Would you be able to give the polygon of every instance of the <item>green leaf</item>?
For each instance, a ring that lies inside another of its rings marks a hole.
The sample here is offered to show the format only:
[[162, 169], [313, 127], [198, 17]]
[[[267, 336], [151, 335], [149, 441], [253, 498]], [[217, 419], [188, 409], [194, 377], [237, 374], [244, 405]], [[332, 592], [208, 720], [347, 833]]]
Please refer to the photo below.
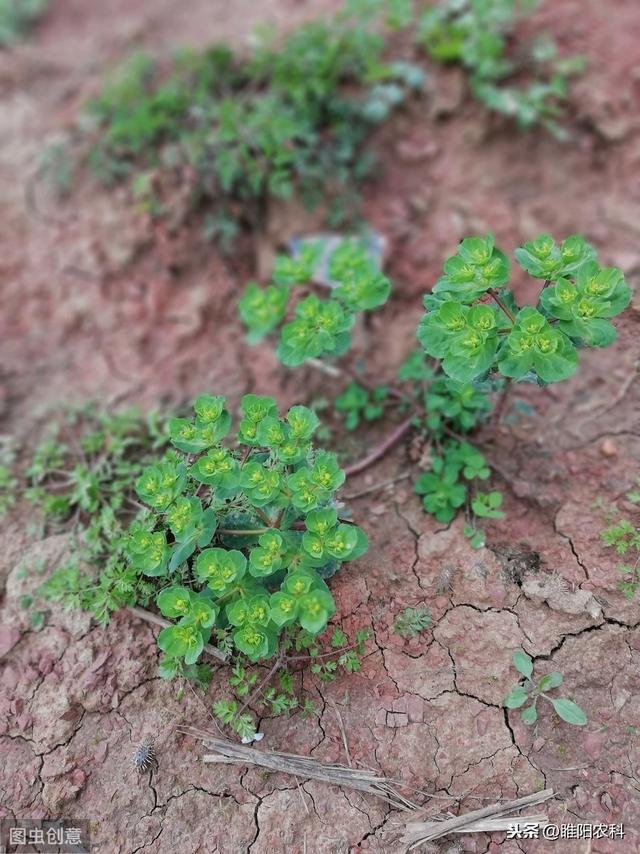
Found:
[[230, 588], [237, 584], [243, 577], [246, 571], [247, 559], [239, 550], [228, 550], [220, 548], [209, 548], [200, 553], [195, 563], [195, 574], [200, 581], [205, 582], [210, 589], [218, 595], [222, 595]]
[[161, 462], [161, 463], [146, 467], [136, 482], [136, 492], [141, 500], [157, 511], [165, 511], [182, 489], [186, 474], [185, 466], [170, 462]]
[[525, 724], [530, 725], [536, 722], [537, 718], [537, 711], [535, 705], [532, 705], [521, 711], [521, 718]]
[[189, 589], [179, 586], [166, 588], [160, 592], [156, 600], [159, 609], [164, 616], [170, 618], [180, 618], [185, 616], [189, 613], [191, 606], [191, 593]]
[[503, 499], [502, 493], [495, 491], [487, 494], [481, 493], [476, 494], [472, 501], [472, 510], [477, 516], [485, 518], [502, 518], [506, 515], [499, 509], [502, 503]]
[[255, 661], [265, 657], [269, 654], [270, 646], [270, 641], [269, 634], [265, 628], [247, 623], [233, 633], [233, 639], [237, 648], [246, 655], [250, 660]]
[[533, 662], [529, 656], [521, 650], [514, 652], [512, 658], [513, 663], [518, 672], [527, 678], [530, 678], [533, 672]]
[[289, 425], [291, 436], [297, 440], [304, 441], [310, 440], [320, 424], [319, 418], [312, 410], [304, 406], [298, 405], [290, 408], [287, 413], [286, 418]]
[[271, 503], [277, 499], [281, 489], [281, 482], [280, 475], [277, 470], [264, 466], [257, 462], [247, 462], [242, 469], [240, 476], [240, 485], [254, 506], [261, 507]]
[[214, 423], [220, 419], [225, 410], [225, 397], [220, 395], [215, 396], [202, 394], [194, 402], [193, 407], [199, 423]]
[[335, 612], [335, 605], [331, 596], [328, 592], [321, 590], [313, 590], [299, 597], [299, 621], [301, 626], [307, 631], [312, 634], [317, 634], [322, 631], [326, 627], [328, 620]]
[[171, 658], [165, 655], [161, 659], [159, 665], [159, 676], [163, 679], [172, 679], [178, 674], [180, 667], [179, 659], [175, 658]]
[[210, 450], [204, 455], [198, 458], [191, 467], [190, 472], [191, 476], [199, 482], [230, 492], [237, 488], [239, 484], [239, 469], [238, 464], [229, 451], [221, 448], [215, 448]]
[[507, 708], [513, 709], [521, 707], [528, 700], [528, 693], [524, 687], [520, 686], [516, 686], [505, 698], [502, 704]]
[[184, 657], [185, 663], [192, 664], [197, 660], [204, 646], [204, 639], [202, 634], [196, 626], [181, 619], [179, 624], [168, 627], [162, 630], [158, 636], [158, 645], [166, 654], [168, 658], [179, 658]]
[[538, 691], [544, 692], [560, 686], [563, 681], [563, 677], [561, 673], [557, 672], [553, 672], [542, 676], [538, 682]]
[[272, 285], [264, 288], [255, 283], [249, 283], [238, 305], [240, 315], [248, 330], [248, 339], [251, 344], [256, 343], [276, 327], [284, 318], [289, 297], [289, 287]]
[[566, 722], [574, 725], [581, 726], [586, 725], [587, 721], [586, 713], [574, 702], [566, 698], [553, 698], [551, 701], [557, 714]]
[[285, 591], [279, 591], [272, 594], [270, 600], [270, 616], [274, 623], [281, 627], [291, 623], [296, 619], [298, 612], [298, 599]]

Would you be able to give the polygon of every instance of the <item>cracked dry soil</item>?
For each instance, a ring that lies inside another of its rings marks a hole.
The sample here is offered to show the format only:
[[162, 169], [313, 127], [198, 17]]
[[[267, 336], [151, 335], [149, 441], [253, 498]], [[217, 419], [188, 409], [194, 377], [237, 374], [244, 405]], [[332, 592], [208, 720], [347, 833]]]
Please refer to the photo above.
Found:
[[[558, 793], [549, 811], [556, 822], [625, 823], [625, 840], [542, 842], [476, 834], [462, 839], [465, 851], [625, 854], [639, 851], [640, 609], [619, 594], [616, 556], [600, 547], [601, 505], [620, 502], [640, 471], [639, 316], [632, 308], [619, 325], [619, 341], [609, 351], [585, 354], [580, 375], [552, 390], [517, 393], [532, 408], [489, 439], [488, 453], [501, 472], [493, 480], [506, 494], [507, 518], [489, 526], [486, 549], [471, 551], [458, 521], [444, 529], [424, 515], [407, 482], [351, 502], [354, 517], [371, 535], [370, 553], [332, 581], [343, 629], [373, 631], [361, 672], [320, 686], [304, 671], [296, 677], [319, 709], [317, 718], [262, 719], [266, 747], [304, 753], [326, 761], [346, 761], [336, 708], [344, 722], [351, 760], [430, 794], [429, 810], [468, 809], [550, 787]], [[203, 387], [236, 398], [251, 389], [276, 395], [285, 405], [326, 391], [326, 379], [310, 372], [284, 374], [267, 346], [247, 350], [232, 305], [252, 266], [250, 247], [224, 260], [182, 222], [166, 227], [131, 211], [122, 190], [103, 191], [82, 176], [70, 200], [61, 206], [40, 187], [39, 214], [24, 205], [24, 193], [43, 139], [66, 128], [107, 67], [136, 45], [160, 52], [179, 42], [205, 43], [224, 36], [241, 44], [253, 23], [267, 19], [284, 28], [336, 4], [277, 0], [223, 4], [192, 0], [187, 4], [69, 0], [54, 5], [32, 40], [0, 56], [3, 197], [0, 427], [31, 447], [60, 403], [95, 397], [151, 404], [184, 400]], [[0, 816], [90, 818], [96, 852], [218, 852], [398, 853], [402, 815], [362, 795], [238, 766], [203, 766], [200, 745], [174, 731], [176, 723], [209, 724], [201, 702], [159, 679], [153, 629], [122, 613], [105, 629], [94, 627], [85, 615], [52, 608], [43, 630], [31, 631], [18, 599], [38, 581], [34, 567], [51, 567], [66, 547], [62, 534], [33, 543], [25, 533], [31, 512], [21, 505], [1, 528], [0, 571], [4, 586], [0, 619]], [[456, 70], [433, 70], [426, 97], [407, 109], [376, 142], [385, 172], [366, 190], [366, 209], [374, 226], [389, 236], [394, 297], [357, 342], [356, 354], [374, 378], [390, 379], [410, 348], [423, 294], [437, 277], [442, 260], [464, 234], [492, 230], [508, 250], [540, 229], [562, 235], [581, 230], [637, 285], [640, 184], [637, 179], [640, 18], [635, 0], [561, 0], [543, 3], [536, 22], [554, 32], [564, 50], [588, 55], [589, 73], [576, 87], [573, 143], [562, 147], [541, 134], [515, 135], [466, 97]], [[537, 726], [528, 728], [500, 705], [514, 678], [510, 653], [521, 646], [534, 658], [536, 672], [563, 671], [566, 691], [589, 713], [586, 728], [564, 726], [543, 706]], [[406, 642], [391, 630], [398, 611], [425, 602], [433, 614], [430, 630]], [[374, 470], [354, 480], [354, 491], [407, 470], [406, 449], [398, 448]], [[155, 737], [159, 768], [139, 777], [131, 765], [131, 751], [144, 737]], [[207, 703], [225, 692], [225, 670], [217, 670]], [[360, 454], [367, 439], [344, 436], [344, 449]]]

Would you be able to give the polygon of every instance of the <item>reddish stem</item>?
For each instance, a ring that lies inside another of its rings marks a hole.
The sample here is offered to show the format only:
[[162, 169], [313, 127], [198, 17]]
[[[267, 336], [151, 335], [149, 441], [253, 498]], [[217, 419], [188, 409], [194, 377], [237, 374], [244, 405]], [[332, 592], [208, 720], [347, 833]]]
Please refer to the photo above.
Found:
[[372, 465], [380, 459], [410, 431], [416, 413], [413, 413], [377, 445], [373, 449], [368, 455], [344, 468], [347, 478], [361, 472]]
[[515, 322], [515, 317], [511, 311], [501, 299], [493, 288], [489, 288], [488, 291], [489, 294], [493, 299], [506, 316], [507, 316], [513, 325]]

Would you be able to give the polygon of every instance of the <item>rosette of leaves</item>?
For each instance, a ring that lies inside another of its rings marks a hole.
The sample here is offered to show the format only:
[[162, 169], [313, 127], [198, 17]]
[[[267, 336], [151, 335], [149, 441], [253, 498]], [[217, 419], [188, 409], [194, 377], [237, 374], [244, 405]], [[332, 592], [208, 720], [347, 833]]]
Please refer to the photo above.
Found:
[[583, 709], [569, 698], [563, 697], [549, 696], [548, 692], [559, 687], [563, 682], [563, 675], [558, 672], [548, 673], [536, 680], [533, 676], [533, 661], [523, 650], [517, 650], [512, 657], [513, 665], [519, 673], [521, 678], [517, 684], [504, 699], [503, 704], [507, 709], [521, 709], [521, 717], [524, 723], [531, 725], [536, 723], [538, 717], [537, 710], [537, 701], [542, 698], [551, 704], [559, 718], [572, 725], [583, 726], [587, 723], [587, 716]]
[[515, 380], [533, 381], [543, 385], [569, 378], [578, 368], [578, 349], [587, 346], [604, 347], [612, 343], [616, 333], [609, 319], [619, 314], [629, 305], [631, 294], [621, 271], [616, 268], [601, 268], [597, 263], [595, 250], [579, 235], [570, 236], [560, 245], [544, 233], [515, 251], [519, 265], [531, 275], [544, 281], [537, 306], [519, 307], [507, 286], [509, 279], [509, 264], [504, 254], [495, 248], [493, 237], [464, 239], [456, 255], [445, 261], [444, 274], [424, 301], [427, 312], [419, 325], [418, 338], [428, 354], [441, 360], [443, 369], [449, 377], [463, 383], [474, 383], [499, 375]]
[[[276, 261], [271, 283], [264, 287], [252, 282], [248, 285], [239, 303], [239, 313], [247, 329], [249, 342], [253, 344], [280, 327], [280, 335], [277, 353], [284, 365], [295, 367], [312, 358], [341, 356], [349, 349], [351, 342], [350, 331], [354, 324], [358, 313], [378, 308], [387, 301], [390, 291], [390, 281], [382, 274], [359, 240], [345, 241], [331, 255], [329, 261], [329, 275], [336, 284], [328, 297], [320, 297], [309, 290], [322, 248], [322, 241], [306, 245], [297, 257], [280, 256]], [[295, 287], [305, 287], [307, 295], [295, 302], [291, 309], [291, 316], [286, 319]]]
[[316, 415], [304, 406], [294, 406], [280, 418], [274, 399], [248, 394], [241, 400], [241, 417], [234, 443], [222, 443], [228, 439], [232, 421], [223, 397], [202, 395], [195, 401], [193, 418], [174, 418], [170, 423], [170, 439], [178, 453], [145, 469], [136, 483], [137, 496], [152, 511], [146, 530], [132, 530], [128, 548], [131, 566], [158, 583], [157, 607], [174, 624], [162, 630], [157, 641], [164, 654], [160, 671], [167, 677], [195, 664], [213, 631], [220, 634], [252, 662], [275, 655], [282, 632], [303, 630], [314, 636], [323, 631], [336, 609], [325, 580], [345, 562], [361, 556], [368, 546], [363, 530], [338, 518], [334, 495], [346, 479], [333, 454], [313, 449], [312, 438], [319, 423]]

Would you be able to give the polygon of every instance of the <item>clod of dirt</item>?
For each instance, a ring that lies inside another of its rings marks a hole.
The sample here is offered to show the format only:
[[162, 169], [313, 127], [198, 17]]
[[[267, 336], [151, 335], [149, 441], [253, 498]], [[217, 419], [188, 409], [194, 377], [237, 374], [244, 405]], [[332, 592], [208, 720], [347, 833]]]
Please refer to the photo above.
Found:
[[602, 617], [603, 609], [593, 594], [585, 590], [579, 589], [572, 592], [567, 589], [566, 584], [560, 576], [551, 574], [528, 577], [523, 580], [522, 589], [526, 596], [536, 602], [545, 602], [554, 610], [570, 614], [576, 614], [587, 613], [592, 619], [597, 620]]
[[534, 573], [538, 571], [540, 567], [540, 556], [537, 552], [525, 547], [520, 548], [509, 545], [492, 545], [492, 550], [501, 560], [503, 564], [503, 571], [505, 579], [521, 586], [524, 575], [530, 572]]

